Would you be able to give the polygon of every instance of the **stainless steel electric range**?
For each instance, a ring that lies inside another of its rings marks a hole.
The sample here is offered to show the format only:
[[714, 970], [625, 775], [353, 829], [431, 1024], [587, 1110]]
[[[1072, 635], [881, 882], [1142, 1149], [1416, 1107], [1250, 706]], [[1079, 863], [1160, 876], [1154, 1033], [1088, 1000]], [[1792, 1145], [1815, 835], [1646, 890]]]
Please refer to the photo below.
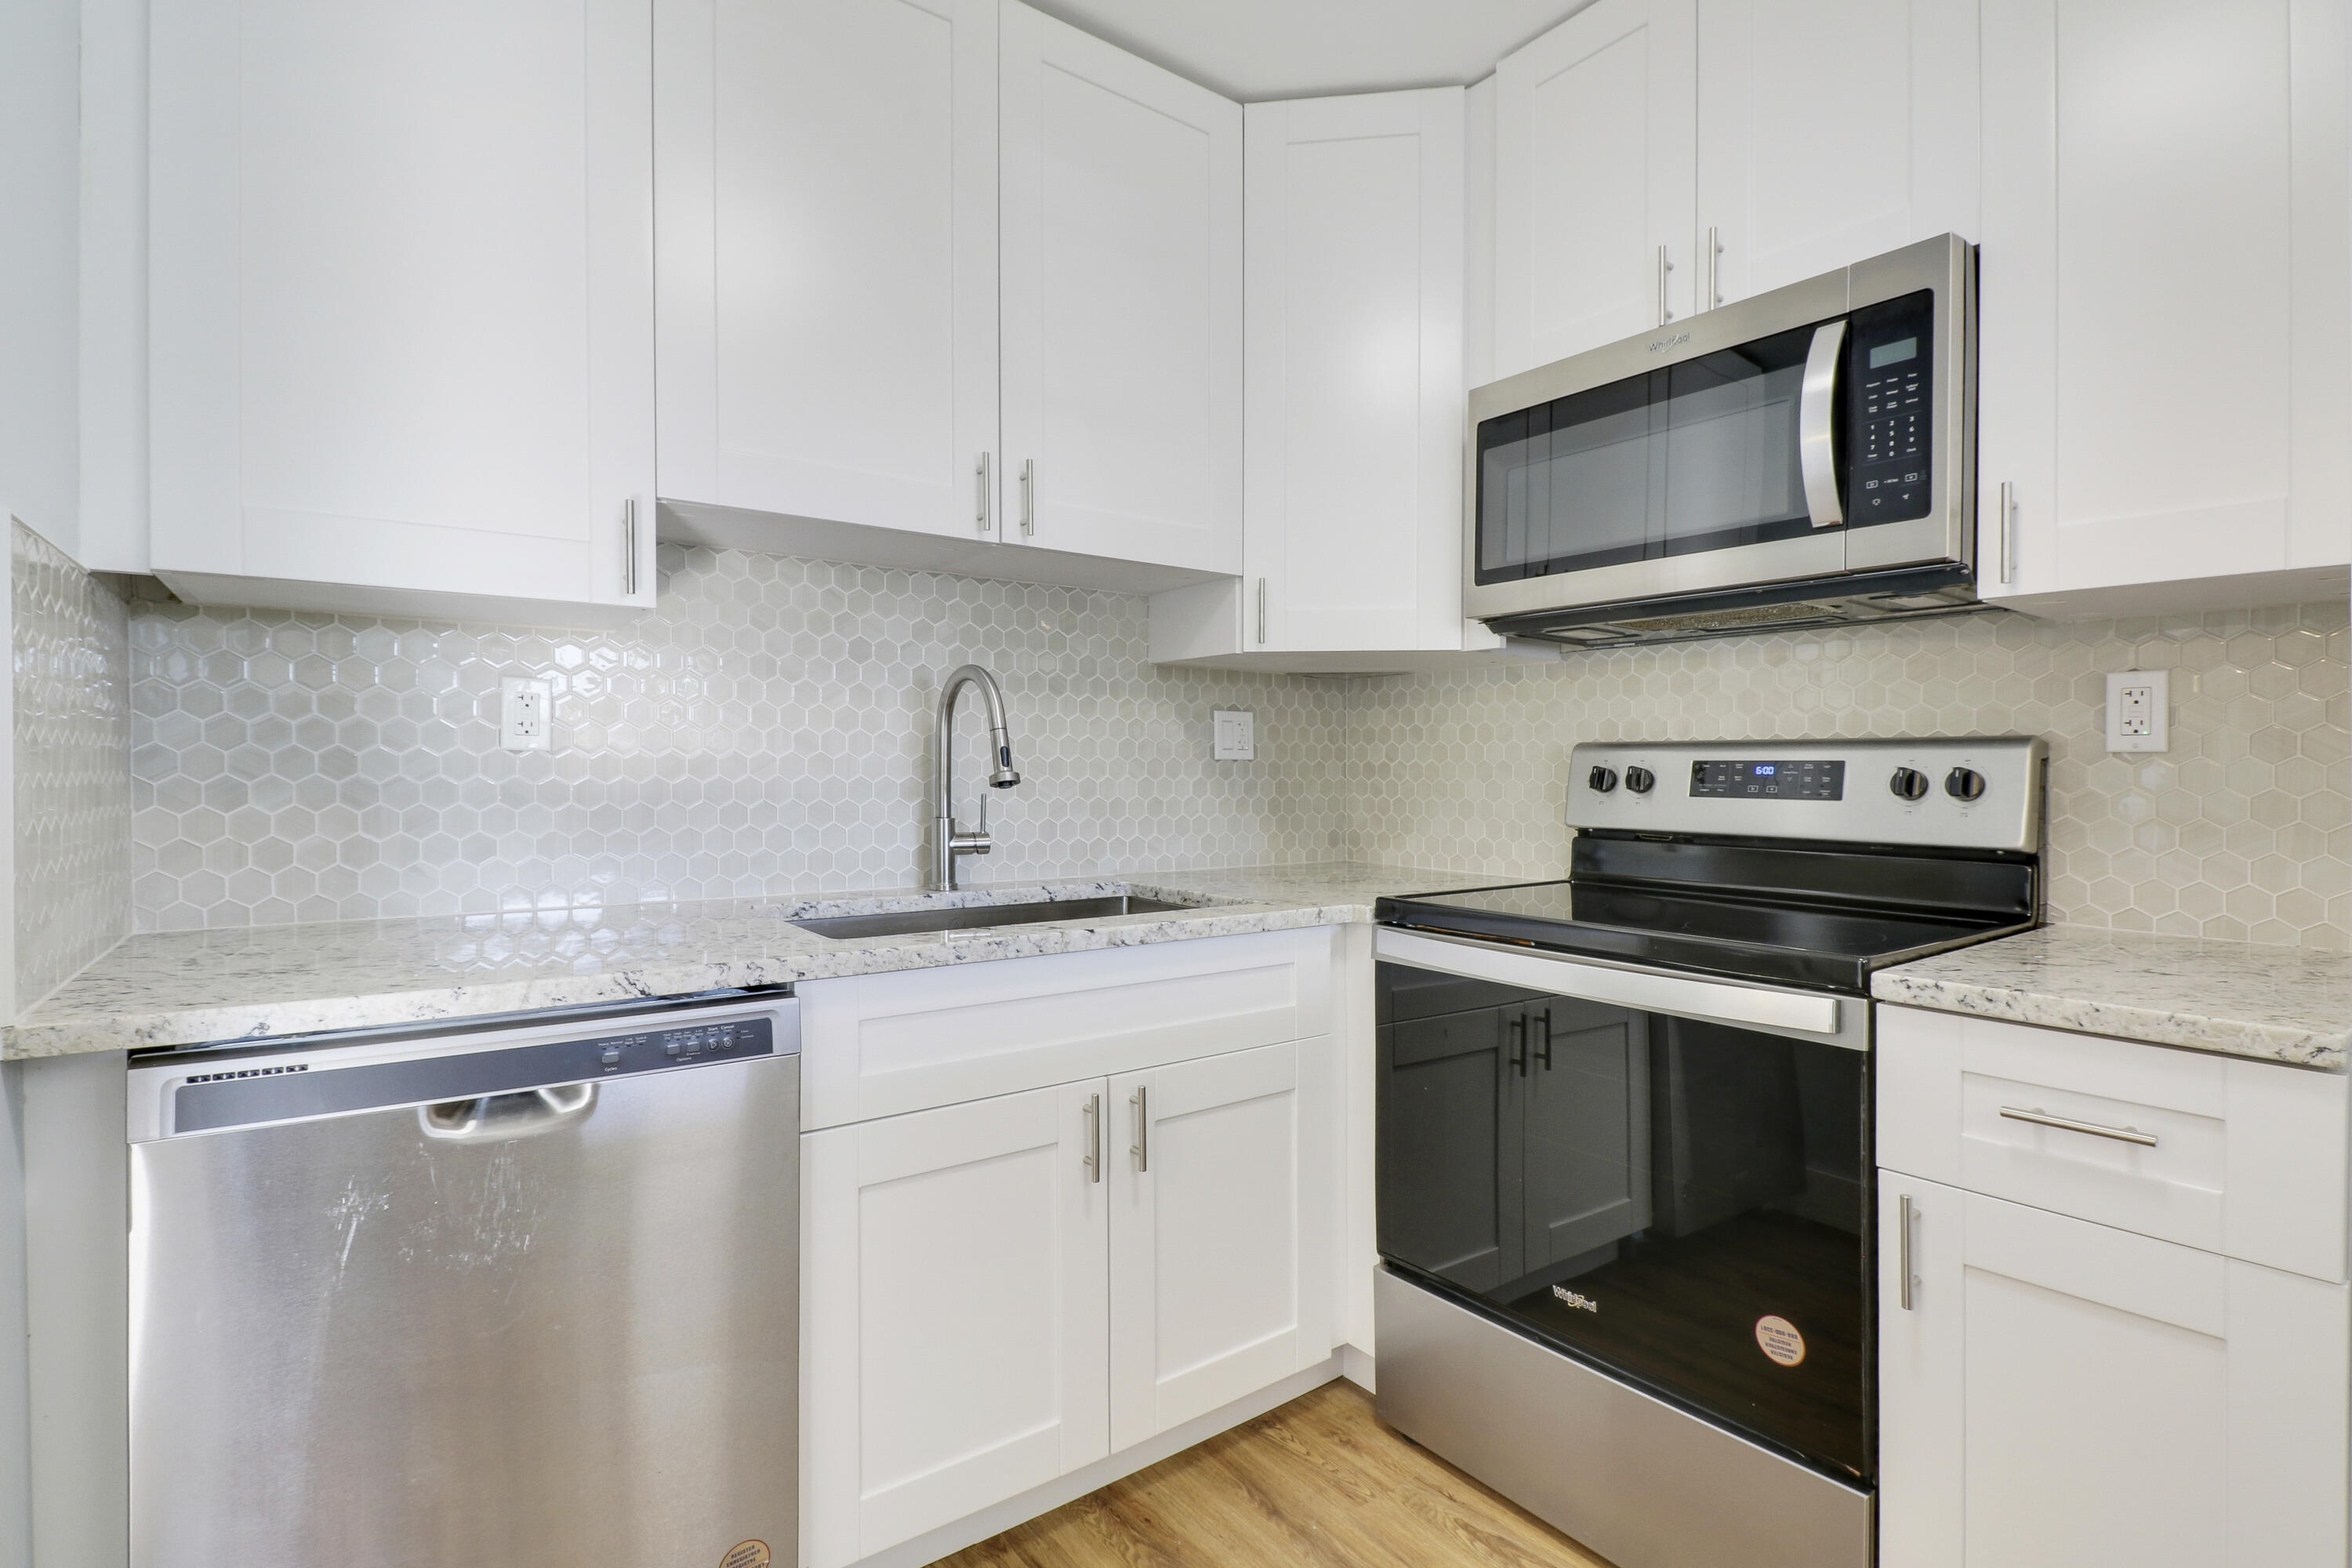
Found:
[[1569, 879], [1382, 900], [1378, 910], [1378, 1408], [1383, 1419], [1625, 1568], [1867, 1568], [1873, 1554], [1874, 1436], [1871, 973], [1881, 967], [2030, 928], [2040, 920], [2046, 749], [2037, 738], [1580, 746], [1573, 752], [1567, 822], [1576, 829]]

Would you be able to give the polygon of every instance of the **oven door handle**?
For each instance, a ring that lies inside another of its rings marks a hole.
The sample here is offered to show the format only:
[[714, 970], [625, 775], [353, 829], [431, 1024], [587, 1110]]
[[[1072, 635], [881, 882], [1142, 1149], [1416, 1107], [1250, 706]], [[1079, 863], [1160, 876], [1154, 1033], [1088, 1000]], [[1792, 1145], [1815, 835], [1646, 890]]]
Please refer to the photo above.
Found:
[[1383, 927], [1376, 932], [1376, 955], [1383, 960], [1544, 993], [1717, 1022], [1833, 1037], [1839, 1036], [1843, 1018], [1841, 997], [1781, 991], [1652, 971], [1593, 964], [1561, 956], [1539, 955], [1475, 942], [1449, 940]]
[[1817, 326], [1807, 356], [1802, 380], [1799, 413], [1799, 452], [1801, 475], [1811, 525], [1816, 529], [1843, 525], [1845, 521], [1838, 491], [1834, 448], [1835, 394], [1848, 322], [1843, 317]]

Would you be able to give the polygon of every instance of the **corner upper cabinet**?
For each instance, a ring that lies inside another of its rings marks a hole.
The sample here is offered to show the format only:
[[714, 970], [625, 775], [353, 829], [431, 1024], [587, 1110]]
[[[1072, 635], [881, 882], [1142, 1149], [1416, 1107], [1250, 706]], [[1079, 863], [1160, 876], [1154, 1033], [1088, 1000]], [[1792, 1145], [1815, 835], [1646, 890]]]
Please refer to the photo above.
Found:
[[1274, 668], [1379, 668], [1392, 652], [1464, 648], [1460, 594], [1463, 458], [1465, 92], [1450, 88], [1249, 105], [1244, 112], [1247, 227], [1243, 577], [1158, 595], [1153, 602], [1153, 658]]
[[1011, 543], [1220, 574], [1241, 569], [1242, 369], [1242, 110], [1234, 103], [1024, 5], [1003, 0], [1001, 30], [1003, 460], [1001, 538]]
[[[656, 93], [658, 169], [660, 491], [670, 503], [974, 541], [994, 539], [993, 500], [982, 470], [998, 445], [997, 0], [656, 0]], [[758, 519], [696, 518], [716, 542], [763, 547]]]
[[516, 0], [489, 10], [462, 5], [320, 5], [291, 0], [153, 0], [150, 91], [150, 361], [152, 569], [192, 602], [562, 623], [622, 620], [654, 598], [651, 21], [648, 0]]
[[1697, 59], [1697, 0], [1597, 0], [1496, 66], [1495, 374], [1506, 376], [1685, 317], [1693, 308]]
[[2352, 286], [2344, 7], [2328, 0], [2233, 0], [2230, 5], [2137, 4], [2126, 0], [1982, 0], [1983, 227], [1980, 257], [1979, 542], [1983, 595], [2016, 608], [2062, 616], [2154, 613], [2342, 596], [2352, 545]]
[[1978, 231], [1978, 0], [1699, 0], [1697, 29], [1696, 226], [1690, 239], [1695, 308], [1701, 310], [1769, 291], [1950, 231], [1972, 238]]

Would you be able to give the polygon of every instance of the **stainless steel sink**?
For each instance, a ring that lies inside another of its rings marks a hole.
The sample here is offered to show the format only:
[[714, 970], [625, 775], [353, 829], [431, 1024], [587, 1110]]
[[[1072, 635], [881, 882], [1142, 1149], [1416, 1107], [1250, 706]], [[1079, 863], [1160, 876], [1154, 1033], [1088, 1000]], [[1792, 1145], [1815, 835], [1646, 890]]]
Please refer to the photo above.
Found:
[[792, 921], [786, 923], [827, 938], [850, 939], [954, 930], [1014, 926], [1183, 910], [1200, 907], [1132, 895], [1102, 898], [1058, 900], [985, 906], [957, 907]]

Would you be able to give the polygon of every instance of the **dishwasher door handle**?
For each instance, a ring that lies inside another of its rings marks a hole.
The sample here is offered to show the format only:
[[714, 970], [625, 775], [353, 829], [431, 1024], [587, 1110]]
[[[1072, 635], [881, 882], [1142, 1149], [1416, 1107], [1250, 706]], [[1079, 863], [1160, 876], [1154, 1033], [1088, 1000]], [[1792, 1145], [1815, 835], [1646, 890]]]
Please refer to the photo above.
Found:
[[418, 1107], [419, 1129], [428, 1137], [447, 1142], [500, 1142], [540, 1134], [584, 1121], [593, 1110], [600, 1086], [592, 1082], [442, 1102]]

